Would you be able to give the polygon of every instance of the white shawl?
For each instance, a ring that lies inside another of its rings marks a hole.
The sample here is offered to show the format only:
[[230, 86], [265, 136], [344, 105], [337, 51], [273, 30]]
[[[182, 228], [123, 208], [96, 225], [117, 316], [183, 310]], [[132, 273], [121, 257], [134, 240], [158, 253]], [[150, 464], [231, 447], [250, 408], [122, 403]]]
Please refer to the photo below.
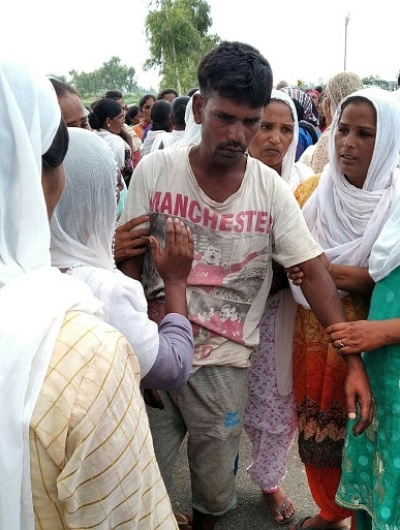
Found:
[[[187, 104], [185, 112], [185, 132], [182, 138], [175, 142], [172, 147], [174, 149], [193, 144], [199, 144], [201, 140], [201, 124], [197, 124], [194, 119], [193, 108], [193, 97], [191, 97]], [[200, 90], [195, 93], [200, 95]]]
[[148, 373], [155, 361], [159, 346], [158, 325], [148, 319], [147, 304], [141, 283], [126, 276], [116, 269], [112, 250], [116, 221], [116, 195], [117, 169], [114, 157], [108, 145], [92, 132], [77, 128], [69, 128], [70, 144], [64, 164], [66, 179], [64, 192], [55, 210], [51, 223], [51, 253], [53, 265], [62, 269], [69, 269], [68, 274], [84, 281], [90, 288], [95, 296], [104, 303], [104, 320], [124, 334], [137, 355], [140, 365], [142, 378]]
[[81, 309], [94, 313], [101, 306], [85, 286], [50, 267], [50, 233], [46, 206], [41, 183], [41, 157], [50, 147], [60, 124], [61, 114], [53, 87], [46, 78], [37, 77], [19, 65], [0, 61], [0, 326], [0, 528], [16, 530], [33, 530], [34, 524], [30, 471], [29, 427], [33, 410], [41, 388], [61, 325], [68, 310]]
[[374, 281], [377, 282], [388, 276], [393, 270], [400, 266], [400, 202], [398, 202], [391, 216], [386, 223], [382, 231], [372, 249], [369, 266], [369, 272]]
[[[335, 114], [329, 140], [329, 163], [325, 167], [317, 188], [303, 207], [303, 214], [313, 236], [320, 244], [331, 262], [353, 266], [367, 267], [372, 247], [399, 198], [399, 171], [397, 167], [399, 161], [400, 141], [400, 109], [387, 92], [381, 89], [369, 88], [357, 91], [343, 99]], [[344, 101], [355, 96], [361, 96], [369, 100], [375, 106], [377, 117], [377, 130], [374, 151], [363, 188], [359, 189], [349, 183], [340, 169], [335, 149], [334, 137], [341, 114], [341, 109]], [[300, 290], [291, 284], [292, 290], [297, 301], [307, 308], [309, 307]], [[348, 293], [338, 292], [343, 297]]]

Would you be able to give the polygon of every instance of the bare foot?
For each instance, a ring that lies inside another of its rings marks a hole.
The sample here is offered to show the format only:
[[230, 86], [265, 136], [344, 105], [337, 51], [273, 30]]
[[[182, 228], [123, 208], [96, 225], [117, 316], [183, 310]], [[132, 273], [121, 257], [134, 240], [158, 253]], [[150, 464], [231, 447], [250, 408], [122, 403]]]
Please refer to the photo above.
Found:
[[272, 493], [263, 492], [264, 497], [267, 502], [269, 510], [276, 523], [281, 524], [289, 523], [292, 519], [294, 515], [295, 511], [294, 505], [290, 499], [286, 495], [284, 491], [279, 487], [276, 491]]

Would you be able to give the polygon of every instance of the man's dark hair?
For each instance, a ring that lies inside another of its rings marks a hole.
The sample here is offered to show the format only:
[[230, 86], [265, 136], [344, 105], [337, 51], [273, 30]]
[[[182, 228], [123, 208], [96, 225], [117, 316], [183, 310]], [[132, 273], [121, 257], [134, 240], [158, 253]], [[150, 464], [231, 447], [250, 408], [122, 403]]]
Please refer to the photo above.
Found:
[[191, 100], [189, 96], [179, 96], [173, 100], [172, 105], [172, 117], [174, 124], [177, 128], [181, 130], [185, 128], [185, 115], [187, 103]]
[[262, 107], [269, 103], [273, 84], [273, 76], [270, 64], [260, 53], [257, 49], [245, 43], [224, 41], [201, 59], [197, 71], [198, 79], [201, 93], [206, 99], [213, 94], [230, 99], [238, 103], [246, 103], [254, 108]]

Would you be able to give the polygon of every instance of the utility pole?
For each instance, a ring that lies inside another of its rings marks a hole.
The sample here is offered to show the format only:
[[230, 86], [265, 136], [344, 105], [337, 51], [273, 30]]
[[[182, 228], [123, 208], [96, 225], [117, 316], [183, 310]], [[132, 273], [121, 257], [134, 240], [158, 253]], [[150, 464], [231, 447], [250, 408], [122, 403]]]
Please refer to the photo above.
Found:
[[345, 27], [344, 46], [344, 71], [346, 71], [347, 61], [347, 40], [348, 30], [348, 26], [350, 19], [350, 14], [349, 12], [346, 16], [345, 21]]

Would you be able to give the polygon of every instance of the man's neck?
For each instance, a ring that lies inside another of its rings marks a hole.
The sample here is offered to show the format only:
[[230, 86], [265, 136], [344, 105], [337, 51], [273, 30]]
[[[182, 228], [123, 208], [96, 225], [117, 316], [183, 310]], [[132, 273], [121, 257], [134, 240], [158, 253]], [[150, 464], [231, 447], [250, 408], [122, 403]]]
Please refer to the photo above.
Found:
[[207, 153], [203, 153], [200, 146], [194, 146], [189, 153], [189, 161], [194, 175], [200, 188], [212, 199], [218, 202], [223, 202], [233, 194], [237, 192], [240, 187], [244, 177], [247, 163], [247, 157], [243, 156], [242, 160], [234, 166], [221, 166], [214, 163]]

